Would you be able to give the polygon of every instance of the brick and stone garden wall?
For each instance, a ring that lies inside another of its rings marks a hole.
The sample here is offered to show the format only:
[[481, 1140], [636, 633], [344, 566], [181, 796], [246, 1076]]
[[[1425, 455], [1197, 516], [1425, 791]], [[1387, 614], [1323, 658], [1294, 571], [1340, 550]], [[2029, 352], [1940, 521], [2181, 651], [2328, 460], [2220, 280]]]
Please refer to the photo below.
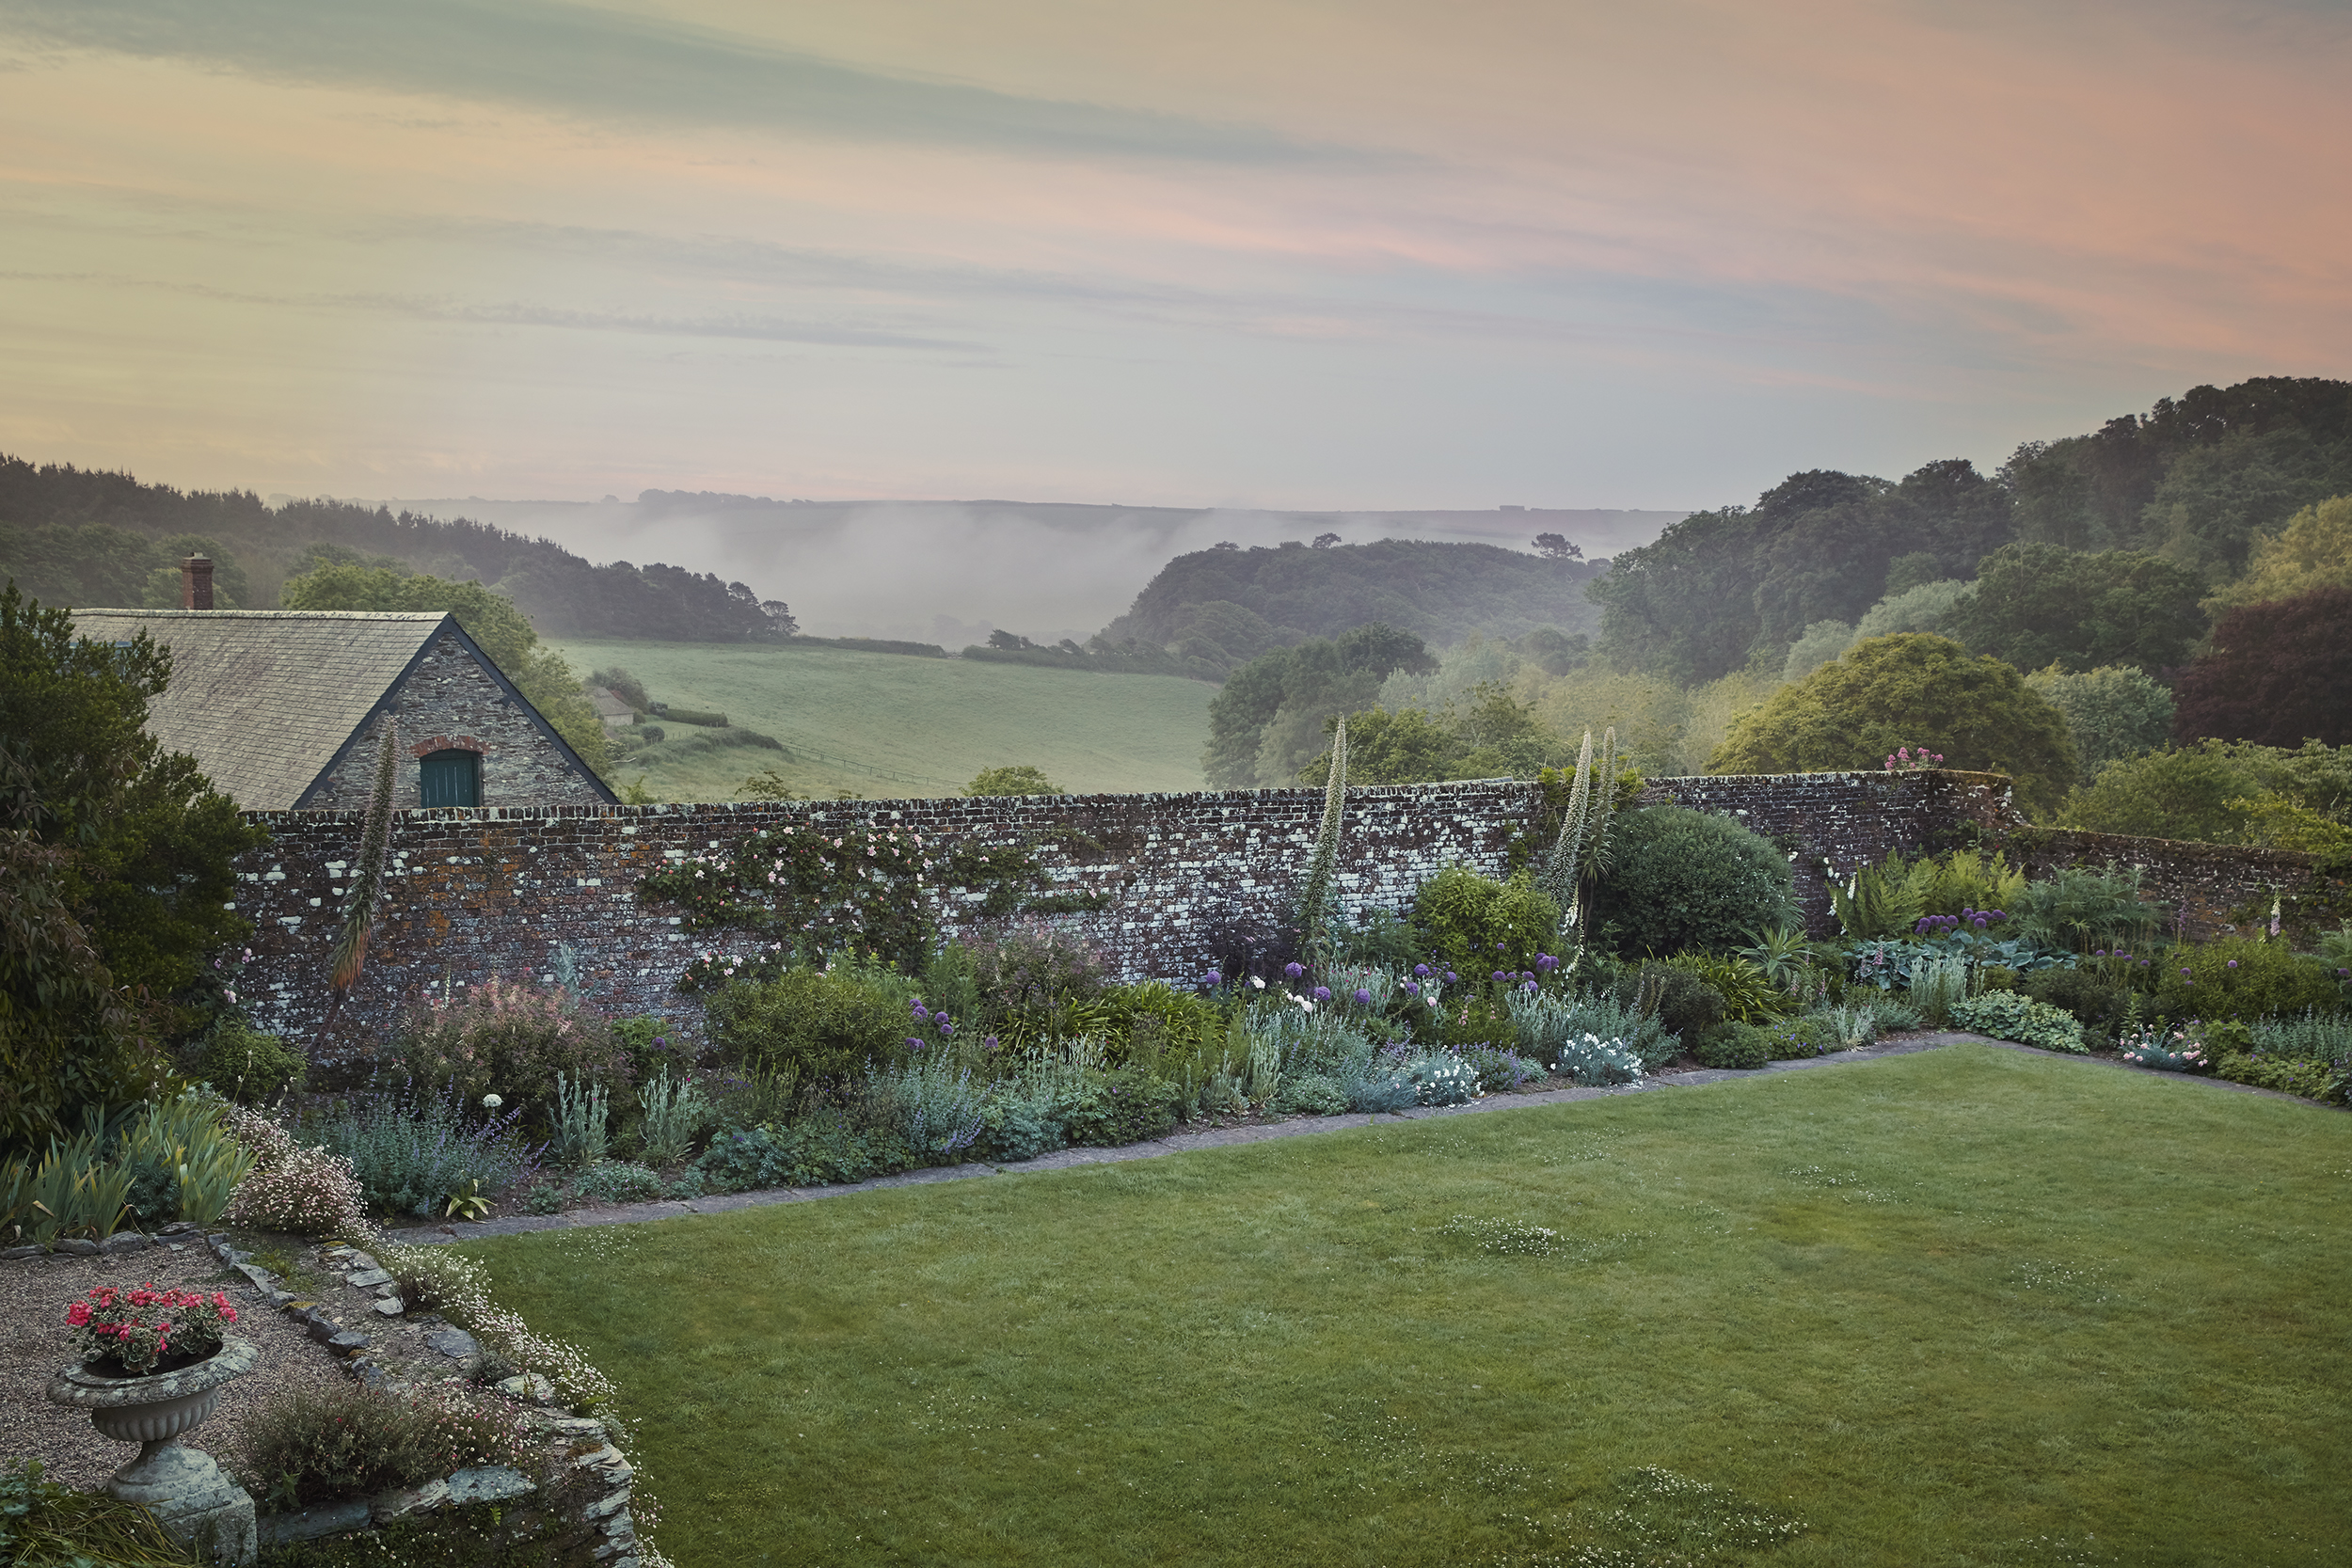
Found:
[[[663, 863], [723, 847], [752, 830], [792, 823], [831, 830], [866, 822], [936, 842], [1034, 843], [1058, 891], [1102, 895], [1102, 909], [1056, 918], [1085, 932], [1129, 978], [1196, 976], [1234, 931], [1285, 917], [1309, 857], [1322, 805], [1319, 790], [655, 806], [581, 806], [401, 812], [393, 819], [387, 899], [350, 1013], [363, 1021], [407, 996], [499, 975], [549, 978], [565, 945], [580, 977], [622, 1011], [675, 1009], [676, 974], [697, 952], [752, 946], [732, 932], [686, 932], [675, 910], [638, 903], [635, 883]], [[1996, 837], [2018, 828], [2004, 777], [1941, 771], [1714, 777], [1653, 781], [1644, 798], [1731, 816], [1789, 852], [1809, 923], [1819, 934], [1832, 931], [1824, 879], [1899, 849], [1932, 848], [1973, 827]], [[258, 927], [243, 992], [262, 1027], [308, 1039], [325, 1013], [329, 948], [361, 829], [358, 812], [256, 814], [276, 841], [242, 861], [238, 909]], [[1338, 885], [1348, 910], [1405, 909], [1420, 882], [1453, 859], [1497, 876], [1543, 808], [1538, 785], [1508, 780], [1350, 789]], [[2229, 907], [2231, 890], [2279, 868], [2195, 856], [2199, 911]], [[978, 911], [969, 903], [946, 911], [949, 932], [970, 934]], [[2189, 874], [2172, 855], [2151, 883], [2160, 891]], [[2161, 842], [2104, 840], [2094, 849]]]

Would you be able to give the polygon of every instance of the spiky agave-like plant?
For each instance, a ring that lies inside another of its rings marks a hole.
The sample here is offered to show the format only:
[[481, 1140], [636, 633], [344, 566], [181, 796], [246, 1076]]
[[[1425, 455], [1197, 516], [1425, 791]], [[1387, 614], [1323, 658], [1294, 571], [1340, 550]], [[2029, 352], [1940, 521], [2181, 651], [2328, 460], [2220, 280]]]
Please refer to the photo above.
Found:
[[1579, 939], [1583, 909], [1582, 889], [1584, 882], [1604, 873], [1609, 866], [1616, 779], [1616, 752], [1614, 728], [1606, 729], [1597, 756], [1591, 730], [1585, 732], [1560, 832], [1540, 877], [1540, 886], [1563, 911], [1563, 934]]
[[376, 780], [363, 825], [361, 847], [332, 959], [330, 1006], [324, 1028], [331, 1028], [342, 1006], [362, 970], [381, 893], [383, 867], [388, 846], [389, 824], [396, 770], [396, 736], [394, 717], [385, 714]]
[[1324, 810], [1298, 911], [1303, 945], [1310, 959], [1319, 966], [1331, 958], [1330, 913], [1340, 831], [1344, 806], [1347, 762], [1346, 722], [1343, 714], [1337, 722], [1333, 738]]

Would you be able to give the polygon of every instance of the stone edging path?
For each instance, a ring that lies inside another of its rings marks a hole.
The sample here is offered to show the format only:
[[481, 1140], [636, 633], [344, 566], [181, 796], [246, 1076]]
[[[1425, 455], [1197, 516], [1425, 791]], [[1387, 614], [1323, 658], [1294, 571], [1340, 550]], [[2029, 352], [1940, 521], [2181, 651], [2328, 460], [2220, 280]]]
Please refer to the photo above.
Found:
[[782, 1188], [577, 1211], [544, 1216], [521, 1215], [385, 1233], [388, 1241], [429, 1245], [487, 1237], [649, 1222], [823, 1199], [874, 1190], [1141, 1160], [1203, 1149], [1336, 1132], [1391, 1122], [1479, 1114], [1739, 1081], [1867, 1062], [1960, 1044], [1980, 1044], [2036, 1056], [2106, 1068], [2334, 1110], [2291, 1095], [2212, 1078], [2137, 1068], [2112, 1059], [2077, 1056], [1948, 1030], [1910, 1035], [1895, 1040], [1814, 1057], [1776, 1062], [1753, 1069], [1698, 1069], [1652, 1075], [1629, 1085], [1491, 1095], [1455, 1107], [1415, 1107], [1393, 1113], [1295, 1117], [1277, 1122], [1183, 1132], [1119, 1148], [1069, 1148], [1017, 1164], [971, 1163], [905, 1171], [855, 1183], [800, 1188]]

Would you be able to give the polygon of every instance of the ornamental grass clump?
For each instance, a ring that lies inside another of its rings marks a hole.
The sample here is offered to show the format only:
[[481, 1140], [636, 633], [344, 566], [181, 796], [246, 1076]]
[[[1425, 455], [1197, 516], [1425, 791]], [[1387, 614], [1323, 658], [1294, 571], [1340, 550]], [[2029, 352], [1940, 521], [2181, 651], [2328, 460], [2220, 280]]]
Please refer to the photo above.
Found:
[[76, 1568], [85, 1563], [111, 1568], [184, 1568], [196, 1560], [187, 1544], [167, 1534], [150, 1509], [97, 1492], [83, 1491], [44, 1480], [42, 1463], [29, 1458], [12, 1469], [0, 1470], [0, 1561], [30, 1568]]
[[373, 1389], [356, 1382], [296, 1386], [246, 1416], [237, 1428], [237, 1466], [247, 1490], [275, 1509], [300, 1510], [414, 1485], [474, 1466], [496, 1465], [520, 1469], [545, 1484], [545, 1463], [517, 1405], [451, 1384], [427, 1385], [402, 1392]]

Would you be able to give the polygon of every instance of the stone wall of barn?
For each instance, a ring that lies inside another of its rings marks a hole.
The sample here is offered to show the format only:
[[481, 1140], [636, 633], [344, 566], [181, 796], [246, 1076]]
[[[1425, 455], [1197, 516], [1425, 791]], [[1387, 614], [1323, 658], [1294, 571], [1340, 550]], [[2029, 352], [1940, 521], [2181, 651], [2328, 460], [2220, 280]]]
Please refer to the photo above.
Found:
[[[521, 801], [558, 806], [604, 804], [605, 797], [539, 726], [524, 705], [506, 694], [459, 638], [445, 632], [396, 689], [393, 700], [399, 758], [394, 785], [394, 806], [404, 810], [419, 809], [422, 757], [447, 749], [480, 754], [484, 810]], [[373, 792], [378, 769], [380, 728], [373, 724], [303, 800], [304, 811], [363, 811]]]
[[[748, 832], [792, 823], [828, 831], [866, 822], [936, 842], [1033, 844], [1059, 891], [1103, 895], [1099, 911], [1055, 917], [1098, 944], [1127, 977], [1190, 978], [1287, 915], [1312, 847], [1322, 792], [1295, 789], [1244, 792], [615, 807], [611, 805], [402, 812], [391, 826], [389, 890], [351, 1014], [364, 1021], [408, 996], [500, 975], [551, 979], [564, 951], [580, 980], [618, 1011], [675, 1010], [675, 979], [697, 953], [749, 950], [753, 941], [725, 931], [687, 932], [675, 909], [639, 902], [636, 882], [662, 863], [724, 847]], [[1644, 798], [1730, 816], [1788, 852], [1812, 929], [1832, 932], [1825, 881], [1887, 854], [2019, 832], [2005, 777], [1944, 771], [1692, 778], [1653, 781]], [[361, 830], [358, 812], [256, 814], [276, 840], [244, 860], [238, 908], [258, 927], [243, 992], [264, 1027], [308, 1038], [325, 1012], [329, 949]], [[1516, 780], [1350, 789], [1338, 884], [1346, 908], [1405, 910], [1423, 879], [1454, 859], [1500, 876], [1544, 805], [1538, 785]], [[2191, 934], [2205, 934], [2280, 876], [2309, 877], [2309, 858], [2025, 831], [2042, 864], [2076, 851], [2083, 863], [2143, 865], [2150, 895], [2189, 909]], [[950, 899], [943, 913], [949, 932], [967, 936], [978, 927], [976, 895]]]

